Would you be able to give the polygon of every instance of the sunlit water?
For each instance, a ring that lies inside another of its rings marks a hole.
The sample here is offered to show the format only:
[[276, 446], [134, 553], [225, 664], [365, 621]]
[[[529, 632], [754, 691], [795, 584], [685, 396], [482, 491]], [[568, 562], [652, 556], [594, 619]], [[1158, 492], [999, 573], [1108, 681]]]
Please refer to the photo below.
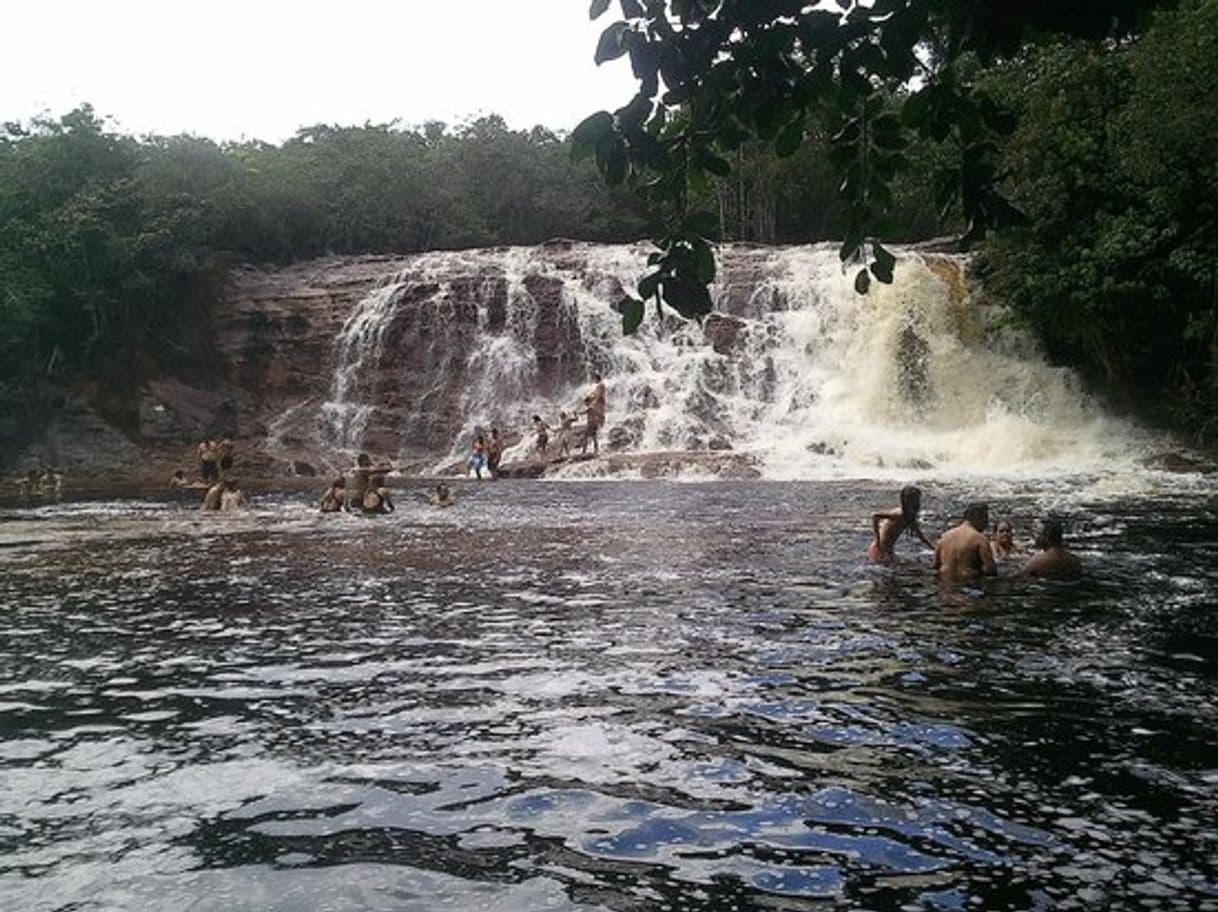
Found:
[[[142, 499], [9, 507], [0, 521], [0, 910], [429, 910], [1064, 909], [1218, 908], [1218, 567], [1218, 501], [1202, 488], [1120, 498], [1097, 487], [1003, 489], [991, 509], [1025, 531], [1047, 506], [1063, 511], [1090, 578], [1077, 586], [996, 580], [984, 596], [941, 594], [929, 574], [929, 553], [903, 539], [897, 568], [864, 566], [870, 510], [896, 505], [895, 491], [868, 483], [504, 483], [465, 486], [458, 507], [436, 511], [403, 493], [398, 513], [381, 519], [315, 514], [305, 493], [262, 495], [246, 517], [200, 516], [191, 500]], [[927, 485], [925, 523], [932, 534], [981, 490]]]

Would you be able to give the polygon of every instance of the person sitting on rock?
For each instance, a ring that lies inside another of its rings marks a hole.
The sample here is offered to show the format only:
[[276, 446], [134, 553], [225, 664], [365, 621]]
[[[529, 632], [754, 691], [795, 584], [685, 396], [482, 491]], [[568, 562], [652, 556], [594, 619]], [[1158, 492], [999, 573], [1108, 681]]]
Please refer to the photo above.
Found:
[[1063, 525], [1058, 519], [1048, 518], [1042, 522], [1036, 543], [1041, 550], [1027, 561], [1021, 571], [1021, 575], [1063, 580], [1075, 580], [1082, 576], [1082, 567], [1080, 559], [1063, 546]]
[[169, 488], [174, 488], [189, 487], [189, 482], [185, 475], [184, 469], [176, 469], [173, 473], [168, 482]]
[[324, 513], [338, 512], [342, 510], [346, 502], [345, 479], [341, 476], [334, 479], [323, 494], [320, 501], [320, 510]]
[[393, 512], [395, 508], [390, 492], [386, 485], [386, 480], [384, 474], [378, 474], [371, 477], [362, 499], [362, 511], [367, 514], [385, 514]]

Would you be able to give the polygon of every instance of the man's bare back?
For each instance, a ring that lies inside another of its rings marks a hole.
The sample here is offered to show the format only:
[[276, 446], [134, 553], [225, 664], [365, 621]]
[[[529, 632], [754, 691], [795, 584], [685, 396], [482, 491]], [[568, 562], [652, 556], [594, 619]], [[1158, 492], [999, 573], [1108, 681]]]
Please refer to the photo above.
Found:
[[983, 531], [988, 525], [988, 510], [984, 504], [972, 504], [966, 509], [964, 519], [960, 524], [943, 535], [936, 546], [934, 567], [942, 582], [953, 584], [979, 581], [984, 576], [994, 576], [997, 571], [989, 540]]

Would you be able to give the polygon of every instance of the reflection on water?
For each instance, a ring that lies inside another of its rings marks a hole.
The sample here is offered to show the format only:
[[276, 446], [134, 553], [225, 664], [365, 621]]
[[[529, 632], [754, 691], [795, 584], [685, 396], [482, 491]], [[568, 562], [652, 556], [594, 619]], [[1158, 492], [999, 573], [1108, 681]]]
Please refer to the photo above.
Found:
[[[387, 518], [315, 515], [303, 494], [264, 495], [247, 516], [204, 516], [176, 501], [97, 501], [11, 509], [0, 514], [0, 909], [765, 909], [1218, 908], [1218, 637], [1213, 613], [1218, 503], [1202, 494], [1065, 502], [1091, 579], [1066, 587], [999, 579], [984, 597], [944, 602], [928, 575], [929, 556], [902, 542], [908, 561], [892, 569], [862, 565], [870, 510], [895, 503], [893, 492], [862, 484], [503, 484], [469, 487], [459, 507], [441, 512], [411, 501]], [[991, 508], [1027, 531], [1054, 491], [1005, 491]], [[925, 526], [937, 530], [975, 490], [929, 489]]]

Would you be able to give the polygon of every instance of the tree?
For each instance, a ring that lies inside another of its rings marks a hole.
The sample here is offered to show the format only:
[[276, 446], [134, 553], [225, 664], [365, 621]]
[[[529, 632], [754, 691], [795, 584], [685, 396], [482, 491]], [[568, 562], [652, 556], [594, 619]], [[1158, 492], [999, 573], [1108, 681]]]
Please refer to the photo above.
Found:
[[[836, 10], [798, 0], [619, 0], [621, 18], [604, 29], [594, 55], [597, 64], [628, 56], [640, 90], [623, 108], [589, 115], [573, 132], [575, 157], [593, 157], [608, 184], [630, 184], [661, 215], [651, 272], [638, 283], [641, 298], [624, 305], [624, 329], [637, 327], [646, 299], [670, 305], [685, 317], [703, 316], [712, 306], [706, 286], [714, 277], [715, 214], [690, 206], [712, 177], [732, 173], [731, 155], [753, 137], [770, 145], [778, 158], [794, 154], [812, 129], [824, 136], [849, 215], [841, 249], [843, 261], [867, 261], [856, 275], [856, 288], [864, 293], [871, 279], [890, 282], [895, 259], [882, 245], [875, 229], [893, 209], [892, 183], [911, 166], [905, 151], [913, 134], [951, 144], [955, 154], [932, 178], [940, 210], [959, 207], [967, 244], [992, 227], [1017, 223], [1020, 215], [998, 191], [997, 136], [1013, 128], [1012, 116], [969, 79], [970, 62], [987, 64], [1016, 52], [1028, 41], [1045, 34], [1099, 38], [1125, 35], [1136, 28], [1155, 0], [1105, 0], [1084, 4], [1035, 0], [836, 0]], [[595, 20], [608, 10], [611, 0], [592, 0], [590, 14]], [[898, 111], [892, 100], [911, 86]]]

